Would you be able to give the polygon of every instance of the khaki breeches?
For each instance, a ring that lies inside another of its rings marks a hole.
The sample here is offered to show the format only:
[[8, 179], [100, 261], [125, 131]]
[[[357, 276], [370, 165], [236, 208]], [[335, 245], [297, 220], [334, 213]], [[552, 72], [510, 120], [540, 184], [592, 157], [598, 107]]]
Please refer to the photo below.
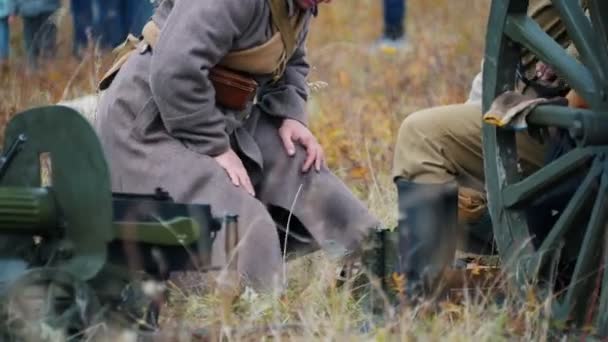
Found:
[[[426, 109], [410, 114], [403, 122], [400, 128], [396, 145], [394, 159], [393, 176], [402, 178], [417, 183], [445, 183], [456, 180], [461, 187], [467, 187], [484, 193], [484, 175], [482, 145], [481, 120], [481, 110], [477, 104], [457, 104]], [[517, 134], [517, 144], [521, 167], [526, 174], [532, 172], [543, 166], [544, 147], [526, 133]]]

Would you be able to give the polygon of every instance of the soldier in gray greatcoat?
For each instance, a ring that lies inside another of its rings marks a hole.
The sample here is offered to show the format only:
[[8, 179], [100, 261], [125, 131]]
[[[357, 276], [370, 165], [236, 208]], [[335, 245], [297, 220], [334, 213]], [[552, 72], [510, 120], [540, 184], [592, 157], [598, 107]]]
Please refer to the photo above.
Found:
[[[227, 213], [239, 215], [240, 245], [238, 253], [238, 272], [247, 283], [259, 289], [274, 289], [280, 280], [282, 258], [277, 226], [286, 226], [287, 217], [293, 226], [298, 224], [306, 228], [318, 246], [350, 254], [357, 251], [367, 233], [380, 224], [366, 208], [324, 164], [323, 150], [307, 126], [307, 76], [309, 71], [305, 45], [310, 20], [317, 11], [317, 4], [325, 0], [163, 0], [151, 20], [158, 33], [139, 43], [102, 94], [95, 124], [110, 164], [114, 192], [148, 193], [161, 185], [176, 201], [211, 204], [214, 215], [221, 216]], [[255, 103], [250, 101], [242, 111], [229, 108], [219, 102], [210, 75], [218, 64], [251, 76], [258, 84]], [[217, 266], [226, 264], [223, 237], [221, 232], [214, 245], [213, 261]]]

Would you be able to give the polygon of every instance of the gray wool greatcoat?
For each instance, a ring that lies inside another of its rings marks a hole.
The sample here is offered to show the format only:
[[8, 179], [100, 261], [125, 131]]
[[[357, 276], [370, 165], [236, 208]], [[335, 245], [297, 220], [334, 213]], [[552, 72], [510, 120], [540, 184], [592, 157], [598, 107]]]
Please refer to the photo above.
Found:
[[[287, 155], [278, 134], [278, 128], [283, 119], [290, 118], [306, 124], [307, 78], [309, 67], [306, 61], [305, 41], [312, 12], [308, 14], [307, 23], [298, 40], [297, 50], [289, 61], [284, 76], [276, 83], [270, 84], [270, 75], [255, 76], [260, 88], [257, 95], [257, 102], [241, 113], [216, 106], [213, 88], [207, 76], [209, 70], [229, 52], [251, 48], [266, 42], [272, 35], [270, 9], [267, 0], [179, 0], [164, 0], [152, 18], [161, 30], [158, 41], [153, 49], [142, 49], [132, 55], [122, 68], [109, 88], [102, 92], [95, 124], [110, 165], [113, 188], [116, 192], [149, 193], [162, 186], [178, 202], [211, 204], [213, 215], [220, 217], [227, 213], [239, 215], [240, 243], [237, 266], [239, 273], [249, 285], [259, 289], [269, 289], [280, 281], [282, 258], [277, 227], [278, 217], [269, 213], [282, 212], [281, 221], [292, 208], [292, 223], [297, 222], [305, 227], [319, 246], [337, 248], [347, 253], [356, 251], [367, 233], [380, 224], [336, 176], [327, 169], [302, 173], [301, 168], [306, 156], [305, 150], [299, 146], [294, 158]], [[230, 145], [239, 154], [255, 186], [256, 198], [231, 183], [226, 173], [212, 157], [227, 151]], [[220, 266], [225, 264], [223, 236], [221, 232], [214, 245], [213, 264]], [[296, 13], [294, 0], [286, 0], [291, 13]]]

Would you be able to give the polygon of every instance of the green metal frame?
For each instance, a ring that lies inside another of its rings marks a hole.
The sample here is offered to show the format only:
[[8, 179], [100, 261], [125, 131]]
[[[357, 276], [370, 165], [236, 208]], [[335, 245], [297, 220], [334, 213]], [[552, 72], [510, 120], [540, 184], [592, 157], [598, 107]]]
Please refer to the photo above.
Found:
[[[519, 171], [515, 132], [484, 124], [483, 130], [485, 170], [489, 204], [496, 244], [504, 266], [512, 276], [513, 284], [520, 290], [531, 284], [544, 284], [545, 293], [556, 295], [552, 313], [555, 319], [580, 325], [592, 323], [600, 335], [608, 337], [608, 272], [603, 272], [607, 259], [605, 226], [607, 222], [608, 151], [608, 3], [604, 0], [589, 0], [590, 21], [577, 0], [553, 0], [570, 37], [579, 51], [581, 60], [574, 59], [527, 15], [528, 0], [493, 0], [488, 27], [484, 65], [483, 110], [487, 111], [496, 97], [505, 91], [515, 89], [516, 71], [523, 47], [532, 52], [541, 60], [554, 67], [557, 72], [590, 106], [589, 110], [550, 106], [540, 107], [527, 119], [531, 126], [566, 128], [578, 146], [528, 177]], [[566, 181], [575, 173], [585, 175], [582, 182], [546, 236], [536, 237], [541, 239], [539, 244], [532, 243], [534, 236], [525, 214], [527, 206], [547, 191]], [[569, 283], [556, 294], [551, 277], [556, 266], [549, 261], [562, 260], [564, 252], [575, 260], [573, 269], [569, 273]], [[589, 296], [600, 282], [599, 298]], [[591, 307], [593, 311], [593, 322], [585, 322]]]
[[[92, 127], [84, 117], [70, 108], [59, 106], [51, 106], [32, 109], [19, 114], [10, 121], [6, 129], [4, 146], [12, 146], [14, 141], [25, 138], [24, 142], [12, 159], [0, 181], [0, 187], [8, 187], [28, 189], [42, 188], [40, 157], [42, 153], [49, 153], [51, 168], [51, 187], [52, 197], [61, 213], [60, 227], [46, 227], [50, 229], [61, 229], [72, 242], [79, 242], [68, 247], [71, 257], [58, 266], [81, 280], [89, 280], [97, 274], [106, 262], [106, 245], [113, 238], [112, 229], [112, 198], [109, 173], [102, 148]], [[31, 238], [18, 235], [4, 241], [8, 251], [0, 250], [0, 254], [13, 253], [18, 243], [31, 243]]]

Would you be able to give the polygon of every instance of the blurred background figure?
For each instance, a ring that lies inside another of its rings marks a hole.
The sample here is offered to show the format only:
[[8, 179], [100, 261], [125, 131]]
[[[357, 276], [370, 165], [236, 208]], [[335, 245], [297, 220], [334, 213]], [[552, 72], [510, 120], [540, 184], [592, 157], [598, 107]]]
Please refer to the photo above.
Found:
[[78, 57], [81, 57], [82, 52], [88, 45], [90, 39], [95, 39], [99, 18], [99, 0], [71, 0], [70, 6], [73, 22], [73, 54]]
[[154, 0], [71, 0], [71, 9], [73, 18], [74, 34], [74, 54], [80, 57], [83, 48], [86, 48], [90, 39], [94, 39], [92, 43], [99, 43], [100, 48], [106, 50], [110, 50], [119, 45], [124, 41], [129, 33], [139, 36], [143, 27], [153, 14], [154, 5]]
[[123, 18], [125, 14], [123, 8], [123, 4], [132, 1], [138, 1], [136, 0], [102, 0], [98, 2], [100, 6], [99, 11], [99, 20], [98, 24], [99, 30], [101, 48], [106, 49], [110, 49], [120, 44], [126, 38]]
[[123, 20], [125, 21], [124, 25], [126, 29], [124, 33], [125, 37], [129, 33], [139, 36], [144, 26], [150, 19], [153, 13], [154, 7], [154, 0], [127, 0], [126, 5], [124, 18]]
[[57, 30], [57, 26], [52, 16], [60, 7], [60, 0], [16, 0], [17, 8], [17, 13], [22, 17], [23, 23], [23, 38], [29, 66], [36, 69], [40, 60], [47, 60], [54, 57], [56, 48]]
[[383, 35], [374, 45], [374, 49], [385, 53], [392, 54], [408, 50], [409, 48], [405, 27], [406, 11], [406, 0], [383, 0], [384, 21], [383, 26]]
[[139, 36], [143, 27], [153, 14], [153, 0], [103, 0], [99, 1], [100, 7], [100, 25], [101, 43], [102, 47], [109, 48], [116, 47], [124, 41], [129, 33]]
[[15, 8], [14, 4], [14, 0], [0, 0], [0, 72], [7, 68], [10, 54], [10, 35], [9, 18], [14, 14]]

